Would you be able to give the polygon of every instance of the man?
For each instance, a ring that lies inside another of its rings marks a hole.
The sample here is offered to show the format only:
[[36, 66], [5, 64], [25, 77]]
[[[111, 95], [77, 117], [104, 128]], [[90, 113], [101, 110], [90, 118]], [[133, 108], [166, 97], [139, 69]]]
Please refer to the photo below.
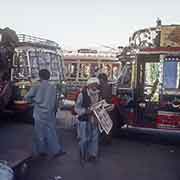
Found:
[[79, 95], [76, 102], [75, 109], [76, 113], [78, 114], [79, 126], [79, 139], [80, 153], [80, 157], [83, 162], [86, 160], [95, 160], [97, 159], [98, 151], [98, 123], [93, 113], [90, 109], [91, 106], [99, 101], [99, 96], [98, 94], [99, 92], [97, 88], [99, 83], [98, 79], [94, 77], [95, 78], [90, 78], [87, 82], [87, 87], [84, 88]]
[[58, 143], [58, 139], [55, 128], [56, 120], [56, 111], [57, 105], [56, 92], [56, 88], [47, 81], [50, 79], [50, 73], [47, 69], [43, 69], [39, 71], [40, 83], [35, 86], [31, 88], [27, 95], [25, 97], [25, 101], [26, 99], [29, 103], [33, 103], [34, 107], [33, 115], [34, 119], [34, 154], [35, 156], [40, 155], [48, 155], [53, 156], [62, 155], [64, 154], [62, 146]]
[[4, 72], [0, 80], [0, 110], [3, 110], [9, 103], [11, 99], [12, 93], [12, 88], [11, 86], [9, 74], [6, 72]]
[[[107, 103], [111, 104], [112, 102], [111, 103], [112, 95], [112, 89], [110, 85], [108, 83], [108, 78], [106, 74], [104, 73], [100, 73], [98, 76], [99, 81], [100, 83], [99, 87], [100, 91], [100, 98], [106, 100]], [[112, 135], [111, 131], [109, 135], [107, 135], [104, 131], [101, 136], [101, 142], [104, 144], [111, 144], [112, 140]], [[111, 118], [112, 118], [112, 112], [108, 112]]]
[[101, 99], [105, 99], [107, 103], [111, 104], [112, 93], [112, 89], [110, 85], [108, 83], [108, 78], [106, 74], [104, 73], [100, 73], [98, 76], [98, 77], [100, 84], [99, 89], [100, 87], [100, 95]]

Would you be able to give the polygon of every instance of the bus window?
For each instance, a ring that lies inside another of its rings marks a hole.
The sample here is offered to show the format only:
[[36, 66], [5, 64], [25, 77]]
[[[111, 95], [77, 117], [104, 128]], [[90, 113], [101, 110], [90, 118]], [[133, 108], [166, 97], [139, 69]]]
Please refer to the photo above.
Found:
[[98, 68], [99, 68], [97, 63], [93, 63], [92, 65], [91, 63], [90, 69], [90, 73], [92, 77], [95, 76], [93, 77], [97, 76], [97, 74]]
[[59, 62], [58, 55], [53, 53], [41, 51], [31, 51], [30, 50], [29, 55], [31, 70], [31, 76], [33, 80], [38, 80], [39, 78], [38, 73], [40, 69], [48, 69], [51, 73], [51, 80], [58, 80], [59, 78], [60, 73], [59, 70]]
[[160, 63], [156, 63], [152, 62], [154, 63], [145, 63], [145, 74], [144, 91], [145, 99], [153, 101], [155, 101], [155, 102], [159, 100], [159, 67]]
[[77, 74], [77, 64], [76, 63], [72, 63], [70, 67], [70, 77], [72, 78], [76, 78]]
[[90, 64], [81, 64], [82, 70], [82, 76], [81, 77], [86, 79], [90, 77]]
[[111, 80], [111, 70], [112, 70], [110, 65], [108, 64], [104, 64], [103, 68], [103, 72], [107, 74], [109, 80], [110, 78]]
[[118, 79], [118, 83], [120, 88], [131, 88], [132, 73], [132, 64], [126, 64], [121, 71], [121, 72]]
[[118, 66], [113, 66], [112, 73], [113, 78], [112, 76], [113, 80], [117, 80], [118, 78], [119, 71]]
[[164, 62], [164, 66], [162, 67], [164, 67], [163, 82], [163, 87], [166, 89], [175, 89], [179, 88], [180, 84], [179, 83], [180, 65], [180, 62], [174, 61], [166, 61], [168, 62]]
[[71, 64], [65, 64], [65, 76], [67, 79], [70, 78], [70, 74]]
[[58, 65], [58, 69], [61, 82], [62, 81], [64, 81], [65, 76], [64, 75], [65, 67], [64, 60], [62, 56], [58, 54], [57, 57]]
[[24, 79], [29, 77], [30, 75], [28, 63], [26, 51], [21, 51], [17, 53], [16, 52], [15, 57], [13, 63], [13, 67], [14, 71], [13, 76], [13, 80], [14, 78], [17, 79]]

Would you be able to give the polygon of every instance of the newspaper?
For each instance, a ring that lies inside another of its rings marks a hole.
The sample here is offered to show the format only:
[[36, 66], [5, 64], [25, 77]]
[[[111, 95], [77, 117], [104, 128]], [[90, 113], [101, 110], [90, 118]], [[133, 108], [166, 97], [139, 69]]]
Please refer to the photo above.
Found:
[[91, 109], [94, 113], [99, 123], [99, 129], [101, 133], [104, 130], [106, 134], [110, 134], [109, 133], [111, 130], [113, 126], [113, 123], [109, 115], [106, 110], [106, 107], [110, 104], [107, 104], [105, 100], [103, 100], [91, 106]]

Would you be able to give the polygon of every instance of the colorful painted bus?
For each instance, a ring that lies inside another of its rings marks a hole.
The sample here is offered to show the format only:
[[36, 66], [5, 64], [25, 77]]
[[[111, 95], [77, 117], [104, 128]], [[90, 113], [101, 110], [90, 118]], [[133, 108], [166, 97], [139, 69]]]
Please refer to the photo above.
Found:
[[131, 128], [171, 132], [180, 132], [180, 60], [180, 38], [179, 34], [180, 30], [180, 26], [176, 25], [160, 25], [156, 27], [144, 29], [136, 32], [132, 37], [129, 48], [128, 46], [118, 57], [124, 64], [119, 78], [114, 86], [114, 93], [113, 102], [118, 107], [119, 111], [118, 123], [127, 127]]

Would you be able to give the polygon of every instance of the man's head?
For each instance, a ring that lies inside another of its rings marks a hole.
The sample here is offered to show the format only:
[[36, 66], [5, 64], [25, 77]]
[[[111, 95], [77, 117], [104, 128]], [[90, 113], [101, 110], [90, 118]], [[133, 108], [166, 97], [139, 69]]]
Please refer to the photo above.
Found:
[[47, 69], [43, 69], [39, 71], [39, 74], [40, 80], [49, 80], [50, 78], [50, 73]]
[[93, 77], [89, 79], [88, 78], [87, 85], [88, 89], [90, 89], [94, 91], [96, 91], [98, 87], [99, 83], [99, 82], [98, 78], [94, 77]]
[[104, 73], [100, 73], [98, 76], [98, 78], [100, 82], [100, 84], [107, 83], [108, 82], [108, 78], [106, 74]]
[[6, 81], [10, 81], [10, 76], [8, 72], [4, 72], [2, 75], [1, 80], [5, 82]]

